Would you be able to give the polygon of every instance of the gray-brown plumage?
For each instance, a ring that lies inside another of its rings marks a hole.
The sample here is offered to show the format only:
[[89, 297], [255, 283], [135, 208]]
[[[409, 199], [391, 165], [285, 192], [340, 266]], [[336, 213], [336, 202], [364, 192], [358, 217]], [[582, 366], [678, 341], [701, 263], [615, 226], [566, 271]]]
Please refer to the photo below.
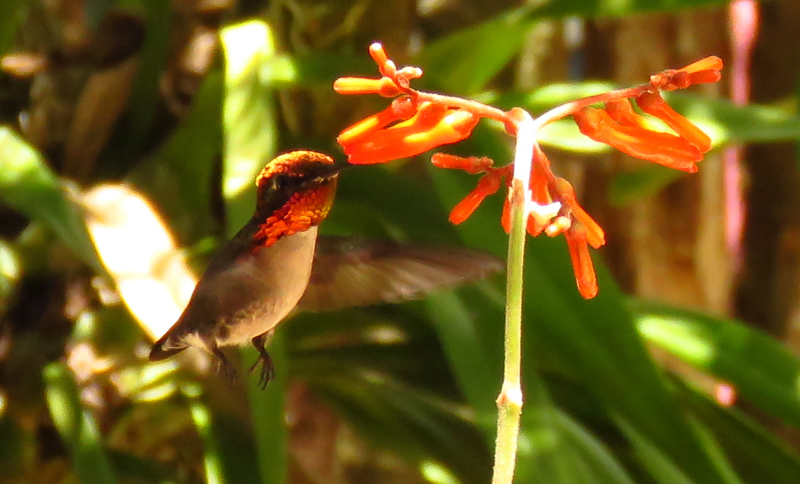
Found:
[[267, 337], [295, 308], [316, 311], [399, 301], [420, 297], [434, 289], [484, 277], [503, 268], [498, 258], [477, 251], [452, 248], [421, 248], [387, 242], [370, 242], [341, 238], [317, 238], [317, 226], [326, 216], [333, 200], [339, 170], [328, 156], [312, 152], [292, 152], [276, 158], [264, 170], [258, 180], [258, 198], [255, 213], [248, 223], [227, 243], [212, 261], [196, 287], [184, 312], [168, 332], [153, 345], [150, 360], [161, 360], [192, 346], [200, 347], [219, 358], [222, 373], [232, 380], [236, 371], [219, 348], [253, 343], [261, 356], [252, 369], [261, 362], [260, 382], [264, 387], [274, 375], [274, 368], [265, 347]]

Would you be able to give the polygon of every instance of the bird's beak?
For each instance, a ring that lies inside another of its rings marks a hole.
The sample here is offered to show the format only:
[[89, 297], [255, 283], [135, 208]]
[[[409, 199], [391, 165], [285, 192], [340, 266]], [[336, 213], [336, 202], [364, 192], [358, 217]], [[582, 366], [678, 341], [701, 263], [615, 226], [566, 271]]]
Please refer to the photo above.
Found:
[[332, 165], [330, 167], [330, 175], [340, 174], [339, 173], [342, 169], [347, 168], [354, 166], [346, 161], [337, 161]]

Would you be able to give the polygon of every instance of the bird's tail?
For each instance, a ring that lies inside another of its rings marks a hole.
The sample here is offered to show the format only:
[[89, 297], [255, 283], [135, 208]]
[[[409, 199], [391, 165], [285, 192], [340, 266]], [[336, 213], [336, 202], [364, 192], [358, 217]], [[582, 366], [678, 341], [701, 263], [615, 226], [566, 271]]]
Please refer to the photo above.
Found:
[[173, 341], [169, 332], [156, 342], [151, 349], [149, 356], [149, 361], [159, 361], [172, 356], [182, 351], [189, 346], [185, 343]]

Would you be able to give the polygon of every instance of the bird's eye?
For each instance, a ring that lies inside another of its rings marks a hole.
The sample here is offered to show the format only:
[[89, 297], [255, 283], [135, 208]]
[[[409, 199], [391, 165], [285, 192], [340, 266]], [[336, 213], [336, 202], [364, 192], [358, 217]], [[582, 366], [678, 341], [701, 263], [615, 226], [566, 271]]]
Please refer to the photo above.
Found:
[[277, 176], [275, 180], [275, 188], [278, 190], [282, 190], [286, 189], [288, 185], [288, 181], [285, 177], [281, 176]]

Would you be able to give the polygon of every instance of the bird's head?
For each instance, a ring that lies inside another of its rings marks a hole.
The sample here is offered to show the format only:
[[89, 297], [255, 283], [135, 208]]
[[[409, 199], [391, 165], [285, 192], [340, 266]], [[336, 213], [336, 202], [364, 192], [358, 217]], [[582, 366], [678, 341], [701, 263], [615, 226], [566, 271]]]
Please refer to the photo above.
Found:
[[257, 197], [256, 216], [261, 222], [255, 237], [259, 245], [269, 247], [282, 237], [307, 230], [319, 224], [328, 214], [334, 198], [340, 167], [327, 155], [310, 151], [294, 151], [279, 156], [267, 164], [257, 179]]

